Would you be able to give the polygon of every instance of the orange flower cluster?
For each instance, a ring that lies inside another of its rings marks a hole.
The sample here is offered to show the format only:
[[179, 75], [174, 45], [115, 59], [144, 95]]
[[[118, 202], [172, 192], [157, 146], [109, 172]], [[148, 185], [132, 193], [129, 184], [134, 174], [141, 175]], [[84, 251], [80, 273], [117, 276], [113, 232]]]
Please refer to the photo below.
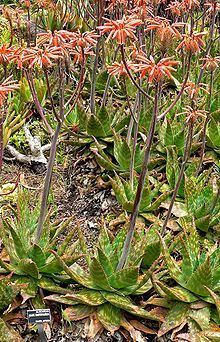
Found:
[[199, 32], [201, 33], [184, 34], [182, 35], [183, 39], [183, 40], [178, 46], [176, 49], [177, 51], [182, 48], [183, 48], [188, 52], [192, 54], [196, 54], [200, 52], [201, 47], [205, 46], [205, 42], [202, 39], [202, 37], [207, 33], [205, 32]]
[[0, 84], [0, 106], [2, 106], [9, 92], [11, 92], [19, 88], [19, 85], [15, 82], [17, 81], [12, 80], [12, 78], [11, 76], [8, 78]]
[[127, 38], [130, 38], [134, 40], [138, 40], [137, 39], [134, 33], [135, 33], [136, 28], [142, 24], [142, 21], [138, 19], [134, 16], [133, 15], [128, 17], [124, 17], [120, 20], [111, 20], [107, 18], [104, 18], [106, 22], [103, 26], [99, 26], [98, 29], [99, 29], [101, 34], [109, 33], [109, 35], [106, 41], [107, 42], [111, 39], [116, 39], [119, 44], [125, 44]]
[[143, 54], [139, 55], [138, 59], [141, 63], [137, 65], [136, 71], [141, 73], [140, 74], [141, 79], [142, 78], [147, 74], [148, 74], [148, 79], [149, 83], [155, 82], [159, 82], [163, 80], [165, 75], [166, 76], [171, 79], [172, 77], [172, 72], [175, 72], [176, 70], [174, 67], [180, 64], [180, 62], [173, 60], [170, 57], [161, 59], [157, 64], [152, 56], [148, 59], [146, 55]]
[[[107, 67], [109, 74], [113, 76], [113, 75], [118, 76], [127, 76], [127, 71], [123, 62], [121, 60], [121, 63], [117, 62], [115, 62], [110, 66]], [[136, 70], [136, 68], [134, 64], [130, 61], [127, 61], [126, 64], [128, 69], [131, 70]]]

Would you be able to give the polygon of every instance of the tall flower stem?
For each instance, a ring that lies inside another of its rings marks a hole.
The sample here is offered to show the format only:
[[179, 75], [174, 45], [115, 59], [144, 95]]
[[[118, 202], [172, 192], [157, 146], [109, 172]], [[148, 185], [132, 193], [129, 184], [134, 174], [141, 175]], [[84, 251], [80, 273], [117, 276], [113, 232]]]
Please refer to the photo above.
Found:
[[211, 70], [210, 77], [209, 92], [208, 101], [208, 105], [207, 103], [208, 108], [208, 112], [206, 116], [202, 133], [202, 141], [201, 154], [198, 167], [196, 172], [196, 176], [198, 176], [202, 167], [203, 159], [204, 159], [206, 140], [206, 132], [208, 123], [210, 116], [211, 110], [211, 106], [213, 91], [213, 76], [214, 72], [212, 71]]
[[172, 196], [171, 200], [166, 217], [162, 227], [161, 236], [164, 236], [165, 232], [166, 232], [167, 224], [170, 218], [173, 207], [180, 185], [183, 178], [185, 167], [189, 157], [192, 143], [193, 129], [193, 124], [194, 123], [190, 122], [186, 141], [185, 146], [184, 154], [182, 163], [180, 171]]
[[43, 227], [46, 215], [47, 209], [47, 204], [51, 183], [53, 167], [56, 155], [57, 144], [59, 135], [62, 125], [64, 118], [64, 72], [62, 68], [61, 61], [59, 64], [59, 77], [60, 81], [59, 85], [60, 97], [60, 103], [59, 120], [54, 134], [52, 140], [50, 152], [49, 160], [47, 168], [42, 195], [40, 212], [37, 229], [36, 240], [36, 244], [40, 239], [43, 231]]
[[134, 234], [136, 219], [137, 219], [140, 203], [142, 198], [143, 190], [146, 178], [150, 156], [151, 149], [156, 126], [158, 111], [159, 100], [161, 91], [161, 85], [157, 83], [155, 89], [154, 107], [153, 112], [152, 118], [148, 135], [146, 143], [145, 148], [144, 158], [140, 175], [138, 183], [138, 186], [134, 202], [133, 210], [130, 221], [130, 226], [127, 234], [125, 240], [122, 253], [116, 270], [121, 270], [126, 264], [127, 259], [129, 254], [131, 243]]

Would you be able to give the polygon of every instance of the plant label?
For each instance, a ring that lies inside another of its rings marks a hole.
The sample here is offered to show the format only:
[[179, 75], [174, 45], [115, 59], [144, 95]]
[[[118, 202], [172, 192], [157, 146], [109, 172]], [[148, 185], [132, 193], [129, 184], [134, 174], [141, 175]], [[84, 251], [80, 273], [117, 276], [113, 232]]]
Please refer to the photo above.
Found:
[[37, 324], [49, 322], [51, 321], [51, 316], [50, 309], [38, 309], [34, 310], [27, 310], [27, 316], [29, 325], [30, 324]]

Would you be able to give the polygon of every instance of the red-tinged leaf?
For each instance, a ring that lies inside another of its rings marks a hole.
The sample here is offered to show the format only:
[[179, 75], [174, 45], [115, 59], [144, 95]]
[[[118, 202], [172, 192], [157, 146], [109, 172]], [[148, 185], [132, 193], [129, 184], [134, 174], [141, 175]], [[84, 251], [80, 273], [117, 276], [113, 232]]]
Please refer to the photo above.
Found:
[[189, 308], [188, 304], [184, 303], [180, 303], [176, 302], [171, 309], [166, 317], [166, 319], [164, 323], [162, 325], [158, 333], [159, 338], [160, 337], [167, 333], [169, 331], [177, 327], [185, 322], [187, 322], [187, 318], [189, 310]]
[[98, 307], [97, 312], [97, 316], [99, 320], [102, 324], [106, 330], [110, 331], [111, 335], [112, 334], [117, 330], [120, 328], [122, 316], [121, 311], [122, 310], [114, 306], [109, 303], [106, 303]]
[[207, 287], [205, 285], [206, 291], [207, 289], [213, 299], [215, 303], [218, 313], [220, 319], [220, 298], [217, 294]]
[[134, 328], [138, 330], [147, 334], [151, 334], [154, 335], [155, 333], [155, 335], [158, 333], [153, 330], [149, 328], [140, 322], [136, 320], [131, 320], [130, 323]]
[[84, 289], [75, 293], [67, 294], [66, 294], [65, 298], [70, 299], [74, 301], [75, 300], [80, 303], [93, 306], [98, 306], [105, 303], [106, 301], [105, 299], [100, 292], [96, 290]]
[[95, 307], [84, 305], [76, 305], [72, 307], [70, 307], [68, 308], [63, 311], [63, 318], [68, 321], [77, 321], [85, 318], [89, 316], [94, 313], [95, 309], [96, 311]]
[[167, 296], [167, 299], [181, 301], [190, 303], [198, 300], [199, 299], [190, 292], [182, 287], [178, 286], [173, 287], [169, 287], [163, 283], [158, 281], [157, 280], [157, 285], [162, 289]]
[[47, 301], [57, 302], [63, 304], [70, 305], [74, 305], [81, 304], [81, 302], [76, 300], [77, 299], [73, 299], [65, 298], [67, 297], [60, 295], [54, 294], [52, 295], [51, 295], [44, 297], [44, 300]]

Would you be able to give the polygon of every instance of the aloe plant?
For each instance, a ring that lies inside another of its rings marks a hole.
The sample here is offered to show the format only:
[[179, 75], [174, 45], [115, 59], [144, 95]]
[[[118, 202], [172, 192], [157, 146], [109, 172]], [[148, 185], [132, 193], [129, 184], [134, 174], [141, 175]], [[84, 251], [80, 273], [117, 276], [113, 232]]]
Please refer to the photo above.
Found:
[[[81, 107], [77, 105], [75, 112], [75, 116], [71, 115], [73, 122], [71, 120], [71, 116], [67, 117], [68, 121], [66, 123], [69, 128], [73, 123], [75, 126], [77, 120], [78, 122], [79, 128], [78, 135], [73, 139], [73, 144], [86, 144], [94, 142], [94, 137], [102, 141], [113, 141], [113, 130], [118, 132], [124, 129], [129, 120], [129, 118], [125, 112], [123, 112], [123, 108], [119, 110], [115, 111], [111, 106], [107, 107], [102, 107], [98, 110], [96, 115], [88, 113]], [[78, 119], [76, 120], [76, 115]]]
[[[187, 322], [190, 327], [194, 326], [196, 333], [213, 331], [213, 337], [219, 336], [219, 332], [215, 330], [220, 322], [220, 311], [219, 300], [220, 288], [219, 284], [220, 266], [220, 248], [216, 245], [210, 246], [210, 242], [206, 248], [206, 244], [201, 245], [199, 237], [195, 225], [186, 223], [184, 219], [182, 223], [184, 231], [179, 236], [173, 244], [174, 248], [169, 248], [161, 237], [161, 245], [164, 258], [170, 277], [176, 285], [170, 286], [171, 282], [167, 283], [156, 280], [154, 282], [156, 290], [163, 298], [160, 303], [160, 300], [153, 299], [153, 301], [149, 300], [148, 304], [152, 304], [156, 305], [156, 301], [160, 305], [170, 308], [170, 310], [158, 333], [160, 337], [172, 329], [181, 329]], [[178, 256], [177, 261], [169, 254], [175, 252]]]
[[67, 264], [71, 264], [81, 256], [74, 253], [77, 242], [69, 247], [69, 243], [74, 233], [74, 230], [68, 234], [61, 244], [57, 245], [59, 235], [67, 226], [70, 220], [66, 220], [62, 221], [58, 224], [54, 224], [50, 223], [50, 214], [47, 218], [44, 231], [38, 243], [36, 243], [36, 232], [39, 213], [39, 206], [37, 205], [32, 209], [29, 204], [30, 195], [26, 190], [19, 188], [16, 210], [6, 207], [2, 215], [0, 235], [3, 242], [5, 251], [9, 257], [9, 261], [0, 260], [0, 273], [7, 274], [13, 271], [13, 279], [18, 283], [25, 283], [29, 285], [28, 288], [23, 289], [33, 297], [37, 293], [38, 286], [63, 293], [65, 293], [65, 289], [60, 288], [53, 280], [57, 274], [59, 276], [62, 269], [50, 250], [54, 248]]
[[209, 228], [214, 227], [219, 227], [220, 221], [220, 192], [219, 183], [214, 177], [210, 178], [205, 171], [198, 178], [190, 177], [186, 178], [185, 183], [185, 195], [188, 213], [194, 217], [195, 221], [196, 227], [205, 232], [207, 232]]
[[64, 318], [71, 320], [78, 320], [95, 314], [100, 324], [112, 333], [119, 328], [124, 320], [124, 316], [126, 312], [135, 316], [157, 321], [164, 320], [156, 311], [146, 311], [132, 301], [130, 296], [142, 294], [149, 290], [153, 286], [150, 281], [150, 277], [157, 264], [157, 260], [145, 271], [141, 272], [141, 265], [144, 255], [145, 239], [137, 236], [132, 246], [126, 266], [123, 270], [118, 271], [117, 266], [121, 254], [126, 232], [123, 228], [112, 241], [109, 236], [106, 228], [102, 228], [97, 247], [94, 254], [89, 253], [84, 242], [81, 242], [83, 250], [86, 256], [86, 269], [81, 267], [76, 263], [69, 268], [63, 259], [58, 254], [54, 252], [56, 257], [63, 269], [70, 277], [75, 282], [80, 284], [81, 288], [73, 293], [59, 296], [55, 295], [48, 296], [44, 299], [60, 302], [72, 306], [64, 310]]
[[[152, 212], [156, 211], [159, 207], [161, 203], [165, 201], [171, 193], [170, 191], [166, 191], [162, 193], [160, 193], [163, 184], [159, 183], [152, 177], [148, 177], [145, 182], [145, 186], [144, 186], [142, 199], [140, 204], [139, 213], [145, 217], [144, 213]], [[138, 180], [136, 176], [134, 179], [134, 185], [133, 189], [130, 182], [120, 177], [115, 173], [114, 179], [110, 178], [113, 190], [118, 201], [122, 206], [124, 210], [128, 212], [132, 212], [133, 208], [136, 191], [137, 190]]]

